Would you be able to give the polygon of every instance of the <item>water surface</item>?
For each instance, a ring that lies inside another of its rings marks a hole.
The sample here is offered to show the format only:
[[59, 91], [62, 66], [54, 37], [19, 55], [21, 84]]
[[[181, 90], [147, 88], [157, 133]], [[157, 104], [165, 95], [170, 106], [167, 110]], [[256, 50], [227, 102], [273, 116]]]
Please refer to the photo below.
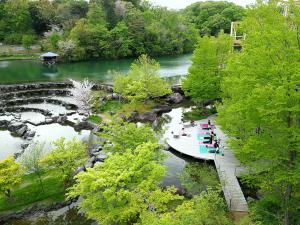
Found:
[[[89, 61], [70, 63], [62, 63], [52, 66], [43, 65], [40, 61], [17, 60], [13, 61], [0, 61], [0, 84], [13, 83], [44, 81], [59, 81], [66, 80], [70, 78], [77, 79], [89, 78], [91, 80], [106, 82], [111, 82], [112, 78], [111, 71], [119, 71], [123, 73], [127, 73], [131, 64], [134, 59], [122, 59], [120, 60], [105, 60]], [[157, 58], [161, 66], [160, 75], [169, 79], [173, 82], [177, 82], [180, 77], [186, 75], [191, 62], [190, 60], [191, 54], [183, 54], [185, 55], [167, 56]]]

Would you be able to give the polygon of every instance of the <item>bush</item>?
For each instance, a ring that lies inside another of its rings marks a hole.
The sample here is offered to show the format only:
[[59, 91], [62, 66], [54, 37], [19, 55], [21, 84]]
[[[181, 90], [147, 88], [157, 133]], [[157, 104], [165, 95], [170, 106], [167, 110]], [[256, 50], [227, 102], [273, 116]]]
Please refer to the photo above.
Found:
[[22, 45], [26, 50], [30, 50], [31, 48], [31, 46], [34, 42], [34, 36], [32, 35], [23, 35], [22, 40]]

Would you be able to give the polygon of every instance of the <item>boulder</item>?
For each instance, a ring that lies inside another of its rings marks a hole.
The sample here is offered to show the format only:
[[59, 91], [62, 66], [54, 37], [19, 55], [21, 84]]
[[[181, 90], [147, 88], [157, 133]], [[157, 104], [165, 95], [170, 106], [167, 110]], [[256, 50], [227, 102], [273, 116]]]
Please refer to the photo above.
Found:
[[182, 103], [185, 99], [183, 95], [179, 93], [176, 93], [169, 95], [166, 100], [167, 102], [173, 104], [177, 104]]
[[171, 88], [171, 89], [173, 92], [174, 93], [179, 93], [183, 95], [184, 95], [184, 91], [183, 91], [181, 86], [177, 85], [173, 85]]
[[101, 152], [95, 157], [95, 162], [104, 162], [104, 161], [107, 157], [107, 155], [105, 153]]
[[94, 164], [90, 162], [88, 162], [83, 166], [87, 169], [88, 168], [92, 168]]
[[22, 145], [21, 143], [21, 148], [24, 149], [26, 149], [29, 145], [29, 143], [23, 143]]
[[80, 172], [84, 172], [85, 170], [85, 168], [84, 167], [81, 167], [77, 168], [78, 169], [74, 172], [74, 176], [80, 173]]
[[25, 123], [13, 121], [9, 124], [9, 129], [10, 131], [14, 131], [14, 132], [27, 125], [23, 124]]
[[17, 130], [16, 131], [15, 133], [19, 136], [23, 136], [27, 131], [27, 129], [28, 129], [26, 125]]
[[155, 106], [152, 110], [153, 113], [159, 114], [166, 113], [172, 111], [172, 108], [168, 105], [158, 105], [160, 106]]
[[27, 131], [24, 135], [25, 137], [32, 138], [34, 137], [36, 132], [31, 130], [27, 130]]
[[139, 114], [138, 119], [138, 121], [145, 122], [153, 122], [155, 121], [157, 117], [156, 113], [152, 112], [144, 112], [146, 113]]

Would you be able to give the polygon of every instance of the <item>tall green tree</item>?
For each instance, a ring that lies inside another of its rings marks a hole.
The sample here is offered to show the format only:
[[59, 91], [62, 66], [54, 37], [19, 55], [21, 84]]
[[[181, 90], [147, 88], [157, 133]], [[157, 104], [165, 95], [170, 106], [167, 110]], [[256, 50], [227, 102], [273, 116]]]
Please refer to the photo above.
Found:
[[185, 95], [191, 97], [193, 101], [202, 104], [208, 101], [215, 100], [220, 97], [220, 84], [222, 77], [223, 69], [225, 68], [232, 46], [230, 37], [224, 33], [220, 33], [218, 37], [204, 37], [199, 39], [198, 44], [192, 58], [192, 64], [189, 70], [187, 78], [182, 82], [183, 88], [185, 92]]
[[3, 13], [4, 11], [3, 19], [3, 23], [6, 25], [1, 28], [3, 28], [5, 33], [6, 33], [5, 41], [10, 44], [21, 43], [23, 34], [29, 34], [33, 33], [32, 24], [32, 20], [29, 11], [29, 5], [27, 0], [9, 0], [4, 3]]
[[104, 132], [99, 133], [100, 136], [108, 140], [109, 140], [110, 144], [105, 147], [108, 152], [121, 154], [125, 152], [125, 150], [130, 149], [135, 149], [140, 145], [149, 142], [153, 142], [157, 141], [155, 136], [155, 132], [151, 128], [151, 127], [147, 125], [139, 126], [133, 123], [115, 121], [103, 127]]
[[12, 189], [21, 183], [21, 177], [22, 173], [19, 165], [12, 156], [9, 156], [9, 157], [3, 160], [0, 160], [0, 191], [3, 193], [9, 198], [11, 197], [11, 193]]
[[115, 91], [128, 99], [129, 101], [134, 102], [143, 100], [147, 100], [150, 98], [159, 97], [171, 93], [169, 84], [162, 80], [159, 76], [159, 70], [160, 66], [159, 63], [145, 55], [142, 55], [139, 59], [134, 62], [131, 66], [127, 76], [121, 75], [116, 76], [114, 80], [114, 87]]
[[226, 70], [226, 75], [222, 84], [223, 98], [223, 104], [219, 106], [219, 122], [231, 137], [231, 146], [236, 152], [241, 161], [253, 169], [250, 177], [257, 179], [264, 198], [256, 203], [255, 219], [260, 220], [265, 224], [299, 224], [300, 184], [300, 147], [299, 143], [300, 131], [299, 127], [300, 103], [299, 87], [300, 79], [300, 44], [299, 40], [300, 10], [292, 1], [288, 2], [289, 12], [288, 16], [283, 15], [278, 1], [270, 1], [266, 3], [259, 1], [256, 6], [250, 9], [243, 24], [247, 37], [243, 44], [243, 50], [231, 59]]
[[161, 213], [168, 211], [170, 203], [171, 204], [183, 198], [175, 194], [175, 188], [168, 188], [164, 190], [158, 187], [161, 180], [165, 173], [165, 168], [161, 165], [162, 155], [158, 148], [157, 144], [149, 142], [139, 145], [136, 149], [128, 150], [122, 154], [114, 154], [108, 157], [103, 164], [96, 164], [94, 168], [88, 169], [86, 173], [81, 173], [76, 176], [76, 183], [69, 191], [68, 197], [82, 196], [79, 207], [84, 211], [88, 218], [94, 219], [100, 223], [105, 225], [114, 224], [118, 224], [122, 225], [131, 224], [138, 221], [141, 213], [148, 210], [152, 210]]
[[44, 165], [50, 169], [55, 169], [60, 177], [64, 180], [65, 184], [68, 184], [71, 180], [72, 176], [77, 168], [81, 166], [86, 162], [87, 158], [87, 146], [82, 142], [75, 139], [66, 142], [64, 138], [61, 138], [54, 142], [54, 147], [49, 154], [44, 157], [41, 161]]

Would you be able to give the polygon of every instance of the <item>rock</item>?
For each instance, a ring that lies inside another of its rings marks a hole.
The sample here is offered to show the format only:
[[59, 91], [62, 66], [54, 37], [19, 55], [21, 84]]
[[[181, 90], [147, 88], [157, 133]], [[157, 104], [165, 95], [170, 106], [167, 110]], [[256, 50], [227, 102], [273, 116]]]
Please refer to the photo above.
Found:
[[156, 119], [157, 118], [156, 113], [152, 112], [147, 112], [140, 114], [138, 117], [138, 121], [145, 122], [154, 122]]
[[53, 123], [53, 119], [51, 118], [46, 118], [45, 121], [46, 125], [47, 124]]
[[183, 95], [179, 93], [176, 93], [169, 95], [166, 100], [167, 102], [173, 104], [177, 104], [183, 102], [185, 99]]
[[256, 201], [255, 200], [255, 199], [249, 196], [248, 195], [247, 200], [248, 203]]
[[24, 149], [26, 149], [29, 145], [29, 143], [23, 143], [22, 145], [21, 143], [21, 148]]
[[16, 130], [16, 134], [19, 136], [23, 136], [25, 133], [26, 131], [27, 133], [27, 129], [28, 129], [26, 125], [20, 128], [21, 129]]
[[94, 164], [90, 162], [88, 162], [83, 166], [87, 169], [88, 168], [92, 168]]
[[93, 164], [96, 162], [96, 158], [97, 157], [93, 156], [87, 161]]
[[95, 162], [104, 162], [104, 161], [107, 157], [107, 155], [105, 153], [101, 152], [95, 157]]
[[36, 132], [31, 130], [28, 130], [26, 134], [26, 137], [34, 137]]
[[63, 123], [67, 120], [67, 116], [59, 116], [57, 119], [57, 123]]
[[174, 93], [181, 93], [179, 94], [184, 95], [184, 91], [183, 91], [181, 86], [177, 85], [173, 85], [171, 88], [171, 89], [173, 92]]
[[159, 114], [166, 113], [172, 111], [172, 108], [168, 105], [158, 105], [160, 106], [155, 106], [152, 110], [153, 113]]
[[9, 125], [10, 132], [11, 131], [15, 131], [23, 127], [23, 126], [27, 126], [23, 123], [21, 122], [12, 121]]
[[80, 172], [84, 172], [85, 170], [85, 168], [84, 167], [81, 167], [77, 168], [78, 169], [74, 172], [74, 176], [80, 173]]

